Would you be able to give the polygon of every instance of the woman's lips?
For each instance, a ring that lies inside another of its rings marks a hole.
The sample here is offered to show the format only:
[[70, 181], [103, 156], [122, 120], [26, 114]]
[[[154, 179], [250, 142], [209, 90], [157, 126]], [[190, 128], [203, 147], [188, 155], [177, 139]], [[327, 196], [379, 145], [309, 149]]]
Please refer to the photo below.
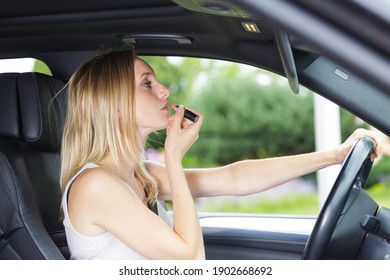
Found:
[[170, 111], [169, 110], [169, 103], [166, 103], [166, 104], [160, 109], [165, 111], [166, 110]]

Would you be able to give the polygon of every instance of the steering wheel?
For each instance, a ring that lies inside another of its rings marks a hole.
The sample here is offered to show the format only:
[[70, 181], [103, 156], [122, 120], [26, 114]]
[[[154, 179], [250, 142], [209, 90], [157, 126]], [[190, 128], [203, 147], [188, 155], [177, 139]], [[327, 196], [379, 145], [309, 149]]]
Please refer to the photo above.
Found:
[[335, 230], [341, 213], [348, 200], [348, 198], [353, 186], [363, 187], [366, 181], [372, 165], [370, 158], [370, 154], [373, 152], [374, 146], [373, 141], [368, 138], [362, 138], [353, 147], [343, 163], [341, 170], [321, 211], [317, 219], [312, 232], [306, 245], [302, 258], [304, 260], [314, 260], [323, 259], [331, 240], [332, 235]]

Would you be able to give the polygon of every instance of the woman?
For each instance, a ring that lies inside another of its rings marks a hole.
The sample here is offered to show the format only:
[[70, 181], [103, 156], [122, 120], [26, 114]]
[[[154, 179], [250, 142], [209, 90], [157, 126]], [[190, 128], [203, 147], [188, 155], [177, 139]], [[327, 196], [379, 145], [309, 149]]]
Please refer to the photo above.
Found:
[[[200, 113], [198, 121], [193, 122], [184, 118], [184, 108], [171, 105], [176, 114], [170, 115], [168, 99], [170, 92], [166, 87], [157, 81], [154, 71], [146, 62], [135, 56], [132, 48], [119, 51], [114, 51], [95, 57], [81, 66], [74, 74], [69, 83], [68, 110], [62, 145], [62, 160], [61, 181], [63, 196], [64, 223], [72, 259], [204, 259], [205, 255], [201, 230], [192, 197], [201, 197], [223, 195], [244, 195], [262, 191], [294, 178], [343, 161], [353, 144], [363, 136], [370, 136], [377, 144], [374, 156], [379, 154], [380, 140], [373, 131], [358, 130], [343, 144], [334, 150], [294, 156], [261, 160], [248, 160], [217, 168], [183, 170], [181, 162], [187, 150], [196, 140], [204, 118]], [[143, 161], [144, 143], [150, 133], [164, 128], [168, 131], [165, 146], [165, 164]], [[159, 204], [156, 199], [173, 201], [173, 215], [172, 219]], [[150, 210], [150, 205], [157, 205], [158, 215]]]

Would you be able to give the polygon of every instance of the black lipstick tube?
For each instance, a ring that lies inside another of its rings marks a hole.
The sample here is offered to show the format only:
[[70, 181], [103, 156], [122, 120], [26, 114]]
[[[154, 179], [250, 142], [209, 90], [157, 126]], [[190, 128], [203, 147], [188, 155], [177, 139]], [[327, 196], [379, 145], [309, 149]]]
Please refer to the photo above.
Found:
[[[184, 117], [192, 121], [192, 122], [196, 122], [199, 118], [199, 116], [191, 111], [187, 109], [185, 109], [184, 112]], [[179, 108], [179, 105], [175, 105], [176, 108]]]

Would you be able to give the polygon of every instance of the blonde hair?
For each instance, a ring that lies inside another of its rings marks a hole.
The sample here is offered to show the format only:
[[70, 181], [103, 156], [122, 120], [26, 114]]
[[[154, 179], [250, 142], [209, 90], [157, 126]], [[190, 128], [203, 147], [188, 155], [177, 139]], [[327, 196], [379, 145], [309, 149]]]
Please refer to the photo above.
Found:
[[[84, 63], [72, 76], [69, 82], [67, 115], [63, 135], [61, 155], [61, 187], [62, 193], [67, 184], [76, 173], [88, 162], [97, 163], [110, 152], [118, 166], [122, 155], [126, 154], [136, 159], [138, 164], [134, 173], [142, 183], [147, 193], [147, 200], [153, 204], [157, 198], [157, 181], [147, 170], [143, 161], [144, 147], [137, 134], [135, 115], [134, 100], [135, 91], [134, 82], [134, 62], [136, 58], [135, 51], [131, 46], [99, 55]], [[118, 109], [121, 114], [122, 122], [121, 127], [118, 115]]]

